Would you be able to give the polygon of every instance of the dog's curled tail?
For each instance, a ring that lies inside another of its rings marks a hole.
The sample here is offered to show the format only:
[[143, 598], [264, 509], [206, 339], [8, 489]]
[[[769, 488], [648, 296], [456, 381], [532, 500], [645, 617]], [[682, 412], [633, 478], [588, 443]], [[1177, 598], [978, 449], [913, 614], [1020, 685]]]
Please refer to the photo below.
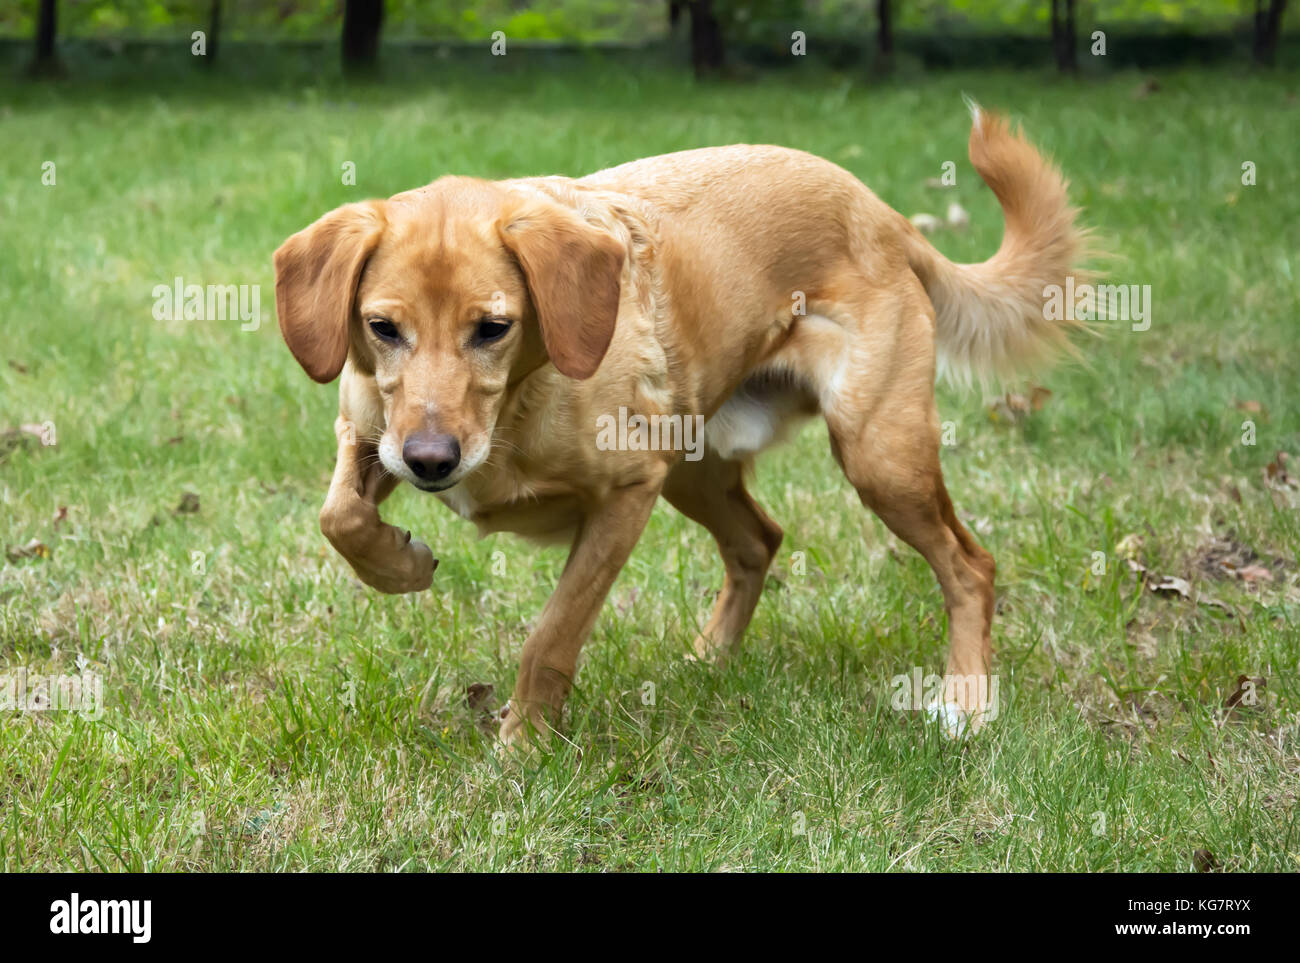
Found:
[[1002, 118], [970, 103], [973, 122], [969, 143], [970, 161], [1001, 203], [1005, 220], [1004, 236], [998, 252], [984, 263], [953, 264], [908, 223], [908, 262], [924, 286], [935, 308], [939, 373], [958, 383], [985, 382], [1050, 359], [1062, 350], [1069, 350], [1070, 329], [1083, 326], [1068, 319], [1073, 311], [1048, 311], [1050, 285], [1064, 291], [1067, 277], [1073, 274], [1077, 283], [1087, 278], [1074, 267], [1084, 255], [1085, 233], [1075, 226], [1076, 209], [1069, 205], [1066, 182], [1059, 171]]

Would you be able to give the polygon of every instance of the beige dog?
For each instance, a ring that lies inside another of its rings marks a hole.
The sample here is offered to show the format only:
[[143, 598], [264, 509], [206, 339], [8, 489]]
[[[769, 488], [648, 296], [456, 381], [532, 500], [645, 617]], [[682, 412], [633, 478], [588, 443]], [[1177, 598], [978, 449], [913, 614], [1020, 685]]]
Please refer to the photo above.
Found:
[[[275, 254], [277, 312], [284, 339], [309, 376], [322, 383], [341, 375], [338, 463], [320, 519], [323, 532], [364, 582], [388, 593], [427, 589], [436, 563], [427, 546], [380, 520], [377, 506], [402, 480], [437, 497], [484, 532], [503, 530], [572, 544], [564, 572], [525, 647], [500, 736], [515, 743], [555, 722], [574, 677], [579, 651], [660, 495], [714, 534], [725, 566], [725, 584], [694, 650], [703, 658], [735, 648], [755, 608], [783, 533], [746, 491], [743, 475], [754, 455], [804, 416], [825, 417], [834, 455], [865, 505], [926, 558], [940, 581], [950, 621], [949, 678], [984, 679], [990, 671], [995, 562], [958, 521], [941, 477], [934, 385], [937, 365], [962, 377], [1001, 373], [1063, 344], [1066, 324], [1045, 319], [1044, 286], [1065, 283], [1080, 241], [1061, 175], [1001, 119], [974, 109], [969, 159], [1002, 203], [1007, 227], [1000, 251], [982, 264], [953, 264], [851, 174], [818, 157], [770, 145], [708, 148], [641, 160], [582, 178], [546, 177], [494, 182], [452, 176], [388, 199], [345, 205], [288, 239]], [[661, 428], [656, 444], [599, 444], [600, 425], [639, 417]], [[978, 724], [984, 687], [949, 685], [944, 708]], [[681, 426], [705, 424], [702, 451], [683, 452]]]

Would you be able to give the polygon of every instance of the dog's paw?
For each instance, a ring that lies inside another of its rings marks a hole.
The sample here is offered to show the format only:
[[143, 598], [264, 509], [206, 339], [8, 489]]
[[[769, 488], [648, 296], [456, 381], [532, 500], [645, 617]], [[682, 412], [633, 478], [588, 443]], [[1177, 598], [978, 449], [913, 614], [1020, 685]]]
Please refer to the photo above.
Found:
[[725, 665], [735, 653], [737, 647], [734, 643], [730, 644], [718, 641], [701, 633], [693, 642], [693, 651], [685, 656], [686, 662], [694, 662], [721, 667]]
[[929, 718], [938, 724], [942, 732], [950, 739], [956, 740], [977, 733], [985, 723], [985, 713], [984, 709], [968, 710], [953, 702], [936, 702], [928, 707], [926, 711]]
[[500, 725], [498, 737], [503, 748], [512, 753], [526, 752], [532, 749], [545, 746], [548, 742], [551, 729], [542, 711], [536, 710], [529, 712], [521, 712], [515, 700], [509, 700], [499, 711]]
[[409, 538], [409, 532], [401, 535], [403, 544], [377, 564], [368, 560], [357, 560], [352, 563], [357, 576], [368, 585], [387, 594], [401, 594], [422, 591], [430, 587], [438, 562], [425, 542]]

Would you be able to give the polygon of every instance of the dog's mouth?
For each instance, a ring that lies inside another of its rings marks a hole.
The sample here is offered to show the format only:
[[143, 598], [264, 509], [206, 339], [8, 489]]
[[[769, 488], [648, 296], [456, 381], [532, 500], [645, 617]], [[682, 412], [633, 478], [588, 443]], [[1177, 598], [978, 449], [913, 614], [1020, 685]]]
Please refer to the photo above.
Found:
[[430, 493], [436, 493], [445, 491], [451, 489], [457, 484], [459, 480], [455, 480], [441, 483], [429, 483], [414, 481], [409, 482], [412, 486], [423, 492]]

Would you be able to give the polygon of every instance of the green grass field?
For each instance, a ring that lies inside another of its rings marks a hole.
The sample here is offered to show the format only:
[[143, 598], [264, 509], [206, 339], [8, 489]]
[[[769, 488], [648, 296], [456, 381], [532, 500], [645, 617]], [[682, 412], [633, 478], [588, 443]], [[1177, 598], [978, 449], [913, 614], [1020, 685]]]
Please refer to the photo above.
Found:
[[[1197, 861], [1233, 871], [1300, 869], [1299, 483], [1266, 469], [1280, 450], [1299, 460], [1297, 76], [1187, 72], [1062, 82], [1046, 74], [944, 74], [875, 86], [844, 76], [787, 74], [699, 88], [680, 72], [595, 63], [547, 71], [407, 67], [374, 84], [350, 89], [328, 72], [142, 67], [138, 81], [95, 64], [52, 86], [4, 82], [0, 112], [0, 547], [0, 673], [102, 676], [104, 712], [0, 712], [0, 869], [149, 870], [630, 869], [646, 870], [1191, 870]], [[775, 141], [838, 161], [904, 214], [966, 206], [972, 226], [934, 239], [955, 260], [982, 260], [997, 248], [1001, 212], [966, 160], [964, 93], [1010, 112], [1065, 168], [1085, 217], [1115, 254], [1110, 279], [1152, 286], [1151, 329], [1119, 324], [1080, 342], [1086, 361], [1034, 376], [1052, 394], [1023, 414], [978, 392], [940, 391], [942, 417], [953, 423], [943, 462], [957, 510], [999, 561], [998, 718], [973, 738], [950, 743], [920, 714], [891, 708], [895, 675], [944, 670], [943, 600], [926, 564], [862, 509], [833, 462], [820, 424], [759, 462], [755, 493], [787, 535], [740, 658], [718, 669], [684, 659], [723, 575], [708, 534], [661, 504], [596, 626], [553, 753], [503, 758], [482, 718], [511, 691], [519, 649], [559, 574], [565, 553], [475, 531], [432, 499], [405, 489], [387, 503], [387, 517], [428, 541], [442, 561], [430, 592], [390, 598], [362, 588], [316, 529], [334, 454], [335, 389], [310, 383], [276, 332], [270, 253], [287, 236], [337, 204], [414, 187], [449, 171], [486, 177], [585, 172], [645, 155], [710, 144]], [[152, 288], [184, 282], [260, 285], [263, 323], [154, 320]], [[1187, 579], [1191, 597], [1143, 588], [1124, 555], [1161, 577]], [[956, 187], [926, 186], [954, 160]], [[52, 423], [55, 446], [18, 427]], [[356, 186], [340, 183], [344, 162], [356, 163]]]

